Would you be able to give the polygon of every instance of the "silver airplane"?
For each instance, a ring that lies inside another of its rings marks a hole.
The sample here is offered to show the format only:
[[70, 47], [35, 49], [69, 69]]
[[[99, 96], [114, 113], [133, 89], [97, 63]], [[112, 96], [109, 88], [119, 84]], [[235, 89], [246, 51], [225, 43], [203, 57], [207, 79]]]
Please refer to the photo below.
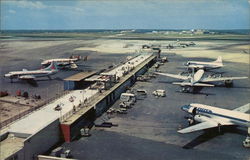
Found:
[[37, 70], [30, 70], [24, 69], [21, 71], [12, 71], [4, 75], [4, 77], [9, 78], [11, 79], [11, 83], [13, 79], [28, 80], [33, 80], [40, 77], [46, 77], [46, 76], [50, 79], [52, 78], [49, 76], [56, 74], [58, 71], [57, 66], [55, 62], [52, 62], [48, 67], [43, 69]]
[[201, 122], [199, 123], [191, 126], [177, 131], [180, 133], [188, 133], [197, 131], [211, 128], [218, 127], [220, 133], [220, 126], [237, 125], [246, 127], [250, 128], [250, 114], [245, 113], [250, 110], [250, 103], [240, 107], [233, 110], [224, 109], [207, 105], [194, 103], [191, 104], [182, 106], [181, 109], [186, 112], [187, 112], [192, 115], [192, 117], [188, 119], [190, 125], [195, 123], [196, 122]]
[[[161, 75], [177, 79], [184, 80], [183, 82], [175, 82], [171, 83], [174, 84], [179, 85], [183, 87], [183, 90], [181, 91], [190, 91], [195, 87], [214, 87], [214, 85], [212, 84], [207, 84], [210, 82], [213, 82], [224, 81], [225, 85], [229, 87], [230, 86], [232, 85], [233, 81], [234, 80], [241, 79], [245, 79], [249, 77], [204, 77], [204, 71], [203, 69], [199, 69], [198, 71], [194, 73], [194, 71], [189, 75], [188, 76], [182, 75], [178, 75], [166, 73], [155, 72], [155, 74]], [[205, 82], [209, 82], [207, 83]]]
[[194, 61], [189, 61], [183, 64], [189, 68], [200, 69], [208, 70], [215, 69], [223, 67], [222, 58], [220, 55], [215, 61], [210, 62]]
[[[52, 62], [56, 62], [58, 67], [61, 68], [66, 68], [64, 67], [68, 66], [73, 69], [74, 69], [78, 68], [77, 64], [75, 62], [79, 61], [81, 58], [81, 56], [72, 56], [68, 58], [61, 58], [53, 59], [43, 60], [41, 63], [41, 65], [46, 67], [52, 63]], [[87, 60], [87, 56], [86, 56], [82, 59], [85, 61]]]

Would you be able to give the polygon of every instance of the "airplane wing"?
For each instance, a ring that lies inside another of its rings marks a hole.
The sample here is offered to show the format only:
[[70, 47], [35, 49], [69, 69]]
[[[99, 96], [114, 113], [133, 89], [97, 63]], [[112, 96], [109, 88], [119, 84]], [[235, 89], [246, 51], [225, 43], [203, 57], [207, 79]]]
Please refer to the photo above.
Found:
[[31, 75], [22, 75], [24, 76], [20, 76], [19, 79], [26, 80], [31, 80], [35, 79], [35, 76]]
[[188, 133], [197, 131], [211, 128], [218, 127], [219, 125], [223, 126], [230, 125], [234, 125], [236, 124], [230, 121], [231, 120], [227, 120], [224, 118], [213, 118], [210, 120], [208, 120], [204, 122], [199, 123], [195, 125], [182, 129], [177, 132], [182, 133]]
[[250, 109], [250, 103], [249, 103], [247, 104], [246, 104], [233, 110], [234, 111], [236, 111], [244, 113], [248, 112]]
[[209, 77], [205, 77], [207, 78], [203, 78], [203, 79], [199, 81], [204, 82], [215, 82], [220, 81], [233, 80], [242, 79], [246, 79], [249, 77], [215, 77], [217, 78]]
[[204, 122], [188, 127], [177, 131], [180, 133], [188, 133], [197, 131], [206, 129], [211, 128], [217, 127], [219, 125], [216, 123], [214, 123], [210, 121], [205, 121], [207, 122]]
[[156, 74], [165, 76], [174, 78], [184, 80], [186, 80], [190, 77], [186, 76], [178, 75], [166, 73], [154, 72]]
[[198, 86], [203, 87], [214, 87], [214, 85], [210, 84], [200, 83], [196, 83], [192, 84], [189, 82], [173, 82], [172, 84], [184, 86], [195, 86], [200, 87]]

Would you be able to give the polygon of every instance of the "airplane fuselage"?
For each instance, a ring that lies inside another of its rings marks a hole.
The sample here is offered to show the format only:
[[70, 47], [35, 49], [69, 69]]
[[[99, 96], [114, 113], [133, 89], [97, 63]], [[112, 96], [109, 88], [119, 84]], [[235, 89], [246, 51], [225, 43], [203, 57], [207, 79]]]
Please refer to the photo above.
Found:
[[49, 79], [51, 74], [52, 75], [53, 75], [57, 73], [58, 71], [56, 64], [53, 61], [47, 68], [38, 70], [29, 70], [31, 71], [24, 69], [21, 71], [12, 71], [4, 75], [4, 77], [10, 78], [12, 83], [12, 79], [16, 79], [15, 78], [23, 80], [34, 80], [34, 79], [39, 77], [43, 77], [47, 76]]
[[196, 68], [211, 69], [215, 69], [223, 67], [223, 64], [219, 62], [206, 62], [192, 61], [188, 61], [186, 65], [191, 67], [192, 66], [196, 66]]
[[79, 60], [80, 59], [75, 58], [69, 59], [70, 58], [65, 58], [63, 59], [54, 59], [46, 60], [41, 63], [43, 65], [48, 65], [53, 62], [56, 62], [58, 66], [63, 65], [68, 65], [75, 62]]
[[218, 124], [220, 120], [221, 121], [222, 121], [229, 124], [239, 125], [241, 126], [250, 127], [250, 114], [240, 112], [232, 110], [224, 109], [216, 107], [208, 106], [209, 105], [199, 104], [194, 103], [192, 104], [181, 107], [183, 108], [181, 109], [191, 114], [193, 114], [193, 112], [197, 112], [195, 114], [204, 116], [208, 117], [214, 121], [218, 120]]
[[8, 77], [12, 79], [15, 78], [19, 78], [20, 76], [31, 75], [37, 77], [43, 77], [55, 74], [57, 72], [55, 71], [39, 70], [36, 70], [32, 71], [14, 71], [10, 72], [7, 74], [5, 74], [5, 77]]

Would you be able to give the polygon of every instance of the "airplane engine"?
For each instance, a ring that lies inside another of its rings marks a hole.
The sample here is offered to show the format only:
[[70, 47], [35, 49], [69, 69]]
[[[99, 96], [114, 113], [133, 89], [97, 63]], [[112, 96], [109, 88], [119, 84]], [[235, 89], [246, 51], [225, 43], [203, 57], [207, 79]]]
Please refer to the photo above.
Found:
[[188, 117], [187, 119], [190, 126], [195, 124], [195, 121], [193, 117]]
[[228, 87], [228, 88], [233, 86], [233, 80], [225, 80], [224, 82], [226, 87]]
[[196, 109], [198, 108], [194, 107], [190, 107], [188, 111], [188, 112], [192, 114], [192, 117], [190, 117], [187, 119], [190, 126], [191, 125], [195, 124], [195, 118], [194, 118], [196, 115]]
[[211, 119], [205, 116], [199, 115], [197, 111], [197, 108], [195, 107], [190, 107], [188, 111], [188, 112], [192, 114], [192, 115], [193, 116], [188, 118], [189, 125], [192, 125], [196, 123], [196, 122], [200, 122], [211, 121]]
[[198, 122], [202, 122], [211, 121], [211, 119], [207, 118], [209, 117], [199, 115], [195, 115], [194, 118], [194, 120]]
[[218, 128], [218, 133], [222, 134], [220, 133], [224, 134], [223, 133], [221, 129], [221, 124], [215, 121], [210, 118], [209, 118], [205, 116], [198, 115], [194, 116], [194, 122], [209, 122], [210, 121], [212, 123], [216, 123]]

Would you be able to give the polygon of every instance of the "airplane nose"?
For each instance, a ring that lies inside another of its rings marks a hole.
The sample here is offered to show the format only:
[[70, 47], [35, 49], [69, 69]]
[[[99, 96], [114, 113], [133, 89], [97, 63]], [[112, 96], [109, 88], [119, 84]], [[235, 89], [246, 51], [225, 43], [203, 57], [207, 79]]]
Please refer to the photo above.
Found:
[[190, 107], [190, 105], [185, 105], [180, 108], [184, 111], [188, 111]]

